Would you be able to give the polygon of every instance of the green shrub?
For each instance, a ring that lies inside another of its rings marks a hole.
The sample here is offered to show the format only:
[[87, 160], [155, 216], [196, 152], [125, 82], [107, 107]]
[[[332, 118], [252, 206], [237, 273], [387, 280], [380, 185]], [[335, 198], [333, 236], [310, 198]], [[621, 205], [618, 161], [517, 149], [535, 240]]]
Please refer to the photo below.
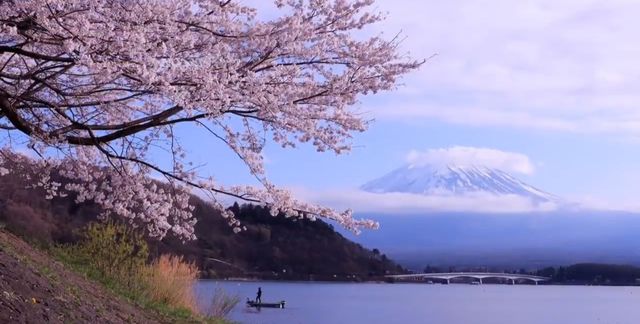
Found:
[[148, 246], [142, 235], [126, 225], [109, 222], [104, 224], [96, 223], [90, 225], [86, 231], [84, 244], [80, 245], [83, 253], [90, 257], [90, 264], [99, 271], [101, 271], [103, 276], [126, 280], [122, 283], [129, 285], [130, 283], [128, 279], [137, 279], [148, 258]]
[[140, 294], [144, 291], [143, 280], [145, 265], [149, 255], [148, 246], [142, 234], [123, 224], [112, 222], [93, 223], [86, 227], [83, 233], [81, 243], [57, 247], [57, 253], [63, 260], [81, 270], [91, 277], [113, 288], [133, 294]]

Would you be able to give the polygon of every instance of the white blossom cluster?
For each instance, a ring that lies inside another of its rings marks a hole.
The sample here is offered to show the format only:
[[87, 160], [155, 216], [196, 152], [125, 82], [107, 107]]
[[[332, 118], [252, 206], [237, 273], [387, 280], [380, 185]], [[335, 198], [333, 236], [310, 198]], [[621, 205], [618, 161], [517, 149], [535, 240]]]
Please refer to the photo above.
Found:
[[[197, 189], [212, 194], [212, 203], [222, 212], [237, 233], [243, 226], [214, 196], [222, 194], [269, 206], [274, 215], [283, 213], [291, 217], [323, 217], [334, 220], [352, 230], [378, 226], [372, 221], [352, 219], [351, 211], [340, 212], [296, 200], [286, 191], [273, 185], [265, 176], [263, 148], [270, 141], [285, 147], [294, 147], [300, 143], [310, 143], [319, 151], [347, 152], [350, 148], [351, 133], [366, 130], [367, 122], [352, 108], [359, 96], [395, 89], [398, 77], [421, 65], [398, 52], [398, 39], [385, 40], [381, 35], [358, 40], [353, 33], [384, 18], [370, 10], [374, 0], [277, 0], [274, 5], [281, 9], [279, 17], [258, 21], [255, 9], [234, 1], [206, 0], [2, 0], [0, 5], [0, 131], [5, 142], [4, 157], [27, 158], [13, 153], [13, 136], [24, 137], [28, 148], [37, 153], [42, 163], [30, 163], [42, 169], [26, 172], [38, 176], [38, 185], [46, 189], [49, 199], [64, 191], [76, 193], [78, 201], [92, 200], [107, 210], [146, 227], [151, 235], [162, 237], [168, 233], [192, 240], [194, 221], [189, 200], [190, 191]], [[239, 156], [261, 186], [228, 186], [200, 177], [181, 146], [178, 125], [185, 123], [197, 125], [211, 135], [209, 141], [220, 141]], [[63, 188], [50, 178], [49, 171], [56, 169], [69, 183]], [[171, 165], [162, 165], [150, 154], [159, 150], [170, 156]], [[164, 177], [167, 186], [160, 186], [149, 176], [159, 174]], [[0, 177], [10, 171], [0, 163]]]

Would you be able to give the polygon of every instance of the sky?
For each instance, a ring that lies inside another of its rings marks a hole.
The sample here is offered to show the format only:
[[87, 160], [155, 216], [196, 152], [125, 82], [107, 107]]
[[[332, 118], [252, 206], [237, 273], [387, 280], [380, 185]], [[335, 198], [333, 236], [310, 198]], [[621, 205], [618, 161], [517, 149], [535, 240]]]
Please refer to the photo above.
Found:
[[[273, 182], [288, 187], [311, 200], [329, 192], [340, 193], [353, 192], [361, 185], [419, 157], [427, 156], [432, 159], [476, 158], [509, 171], [522, 180], [555, 195], [594, 206], [635, 209], [640, 191], [640, 80], [640, 42], [635, 41], [640, 24], [635, 13], [640, 12], [640, 2], [620, 0], [597, 1], [579, 0], [484, 1], [470, 0], [444, 1], [378, 0], [374, 8], [388, 13], [387, 21], [373, 27], [372, 33], [382, 32], [390, 37], [401, 31], [404, 38], [401, 49], [420, 59], [430, 59], [420, 69], [403, 78], [401, 87], [396, 91], [363, 98], [356, 107], [375, 120], [367, 132], [355, 135], [352, 152], [340, 156], [330, 153], [317, 153], [310, 147], [284, 150], [272, 145], [266, 147], [267, 173]], [[187, 134], [185, 144], [198, 160], [207, 162], [203, 170], [225, 183], [240, 183], [252, 181], [246, 170], [232, 154], [215, 149], [202, 149], [194, 133]], [[244, 0], [248, 4], [262, 2]]]

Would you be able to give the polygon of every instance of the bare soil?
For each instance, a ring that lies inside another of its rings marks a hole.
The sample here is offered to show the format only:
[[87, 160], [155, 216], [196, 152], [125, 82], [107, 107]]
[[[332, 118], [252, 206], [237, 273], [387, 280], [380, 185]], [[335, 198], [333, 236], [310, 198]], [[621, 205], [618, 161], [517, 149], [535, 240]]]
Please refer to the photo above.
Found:
[[117, 296], [102, 286], [68, 269], [45, 253], [34, 248], [16, 236], [0, 230], [0, 323], [157, 323], [162, 322], [159, 317], [133, 305], [123, 298]]

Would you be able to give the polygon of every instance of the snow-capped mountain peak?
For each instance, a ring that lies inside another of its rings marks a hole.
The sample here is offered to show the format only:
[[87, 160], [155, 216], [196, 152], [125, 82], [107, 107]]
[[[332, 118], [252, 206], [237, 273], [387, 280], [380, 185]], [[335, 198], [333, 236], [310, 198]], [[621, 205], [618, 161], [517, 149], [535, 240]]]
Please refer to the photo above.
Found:
[[478, 165], [426, 164], [421, 165], [409, 164], [361, 186], [361, 190], [378, 193], [398, 192], [431, 195], [460, 195], [478, 193], [488, 193], [498, 195], [516, 195], [531, 198], [537, 201], [559, 201], [557, 197], [525, 183], [506, 172], [493, 168]]

